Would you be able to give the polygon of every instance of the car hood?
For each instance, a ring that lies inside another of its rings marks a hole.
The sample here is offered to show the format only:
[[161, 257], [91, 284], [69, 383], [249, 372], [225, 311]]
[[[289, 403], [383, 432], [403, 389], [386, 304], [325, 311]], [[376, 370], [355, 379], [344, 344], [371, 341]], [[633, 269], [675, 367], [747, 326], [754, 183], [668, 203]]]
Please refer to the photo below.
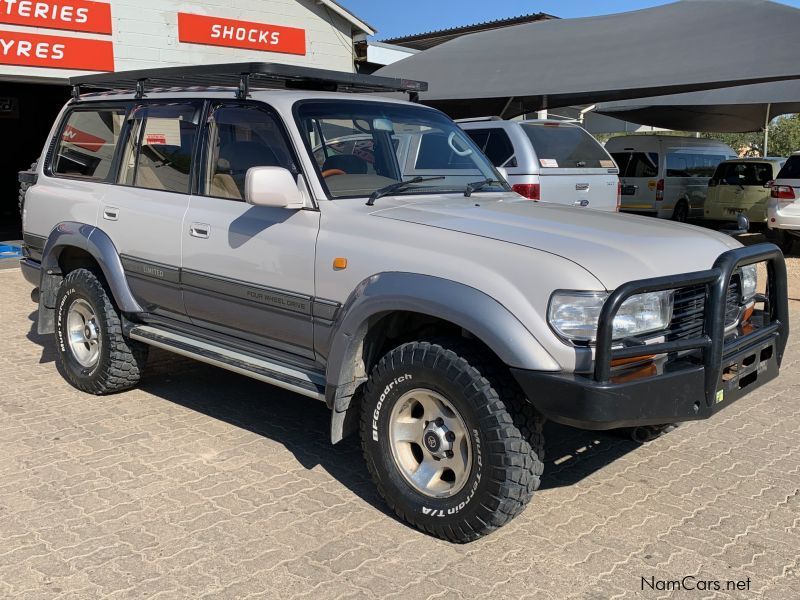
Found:
[[[586, 269], [610, 290], [628, 281], [709, 269], [721, 253], [742, 246], [729, 236], [695, 226], [638, 216], [604, 212], [520, 199], [517, 195], [476, 194], [469, 198], [448, 196], [402, 197], [402, 204], [375, 211], [373, 216], [459, 232], [524, 246], [563, 257]], [[470, 245], [466, 244], [453, 252], [470, 252]]]

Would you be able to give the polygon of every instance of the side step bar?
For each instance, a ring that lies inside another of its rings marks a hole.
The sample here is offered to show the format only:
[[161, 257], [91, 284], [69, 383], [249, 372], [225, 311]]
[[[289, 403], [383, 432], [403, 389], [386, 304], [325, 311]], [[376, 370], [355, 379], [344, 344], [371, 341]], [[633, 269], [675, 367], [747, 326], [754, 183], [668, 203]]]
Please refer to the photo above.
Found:
[[219, 346], [168, 330], [146, 325], [135, 325], [127, 335], [132, 339], [188, 357], [280, 387], [309, 397], [324, 401], [325, 380], [321, 374], [298, 369], [278, 362], [255, 357]]

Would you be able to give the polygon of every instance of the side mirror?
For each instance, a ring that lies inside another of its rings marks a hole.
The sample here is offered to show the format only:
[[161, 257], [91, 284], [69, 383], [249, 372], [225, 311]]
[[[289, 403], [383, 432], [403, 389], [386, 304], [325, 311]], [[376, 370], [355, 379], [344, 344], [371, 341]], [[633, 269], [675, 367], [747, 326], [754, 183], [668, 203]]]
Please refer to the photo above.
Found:
[[506, 168], [504, 167], [497, 167], [496, 169], [503, 179], [503, 180], [508, 181], [508, 173]]
[[289, 170], [281, 167], [252, 167], [246, 172], [245, 187], [245, 200], [250, 205], [294, 209], [299, 209], [304, 207], [303, 197], [299, 189], [295, 178]]

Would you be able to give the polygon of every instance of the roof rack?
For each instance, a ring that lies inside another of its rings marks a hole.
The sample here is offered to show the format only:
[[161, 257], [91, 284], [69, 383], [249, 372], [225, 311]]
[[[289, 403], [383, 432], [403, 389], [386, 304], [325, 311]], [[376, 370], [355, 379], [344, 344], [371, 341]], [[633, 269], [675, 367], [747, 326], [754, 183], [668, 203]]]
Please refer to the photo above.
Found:
[[360, 92], [373, 92], [388, 91], [409, 93], [412, 101], [417, 101], [419, 92], [427, 91], [428, 83], [419, 81], [358, 74], [264, 62], [235, 63], [171, 67], [124, 71], [70, 77], [73, 99], [78, 100], [83, 89], [93, 89], [135, 92], [137, 98], [144, 97], [147, 88], [231, 87], [236, 89], [236, 98], [245, 99], [252, 89], [301, 89], [327, 91]]
[[496, 116], [485, 116], [481, 117], [474, 117], [458, 119], [455, 120], [456, 123], [485, 122], [486, 121], [503, 121], [502, 117]]

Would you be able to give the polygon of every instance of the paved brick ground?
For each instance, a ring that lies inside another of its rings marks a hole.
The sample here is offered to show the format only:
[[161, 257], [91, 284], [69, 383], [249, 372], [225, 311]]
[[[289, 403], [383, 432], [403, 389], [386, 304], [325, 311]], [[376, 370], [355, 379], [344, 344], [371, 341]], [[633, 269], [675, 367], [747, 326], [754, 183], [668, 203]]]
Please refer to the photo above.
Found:
[[[368, 479], [355, 441], [332, 448], [328, 442], [328, 415], [323, 405], [226, 372], [154, 352], [146, 379], [139, 390], [110, 397], [90, 397], [74, 390], [57, 374], [53, 342], [33, 332], [33, 304], [18, 270], [0, 271], [0, 593], [0, 597], [29, 598], [372, 598], [664, 598], [670, 592], [641, 590], [641, 577], [669, 580], [691, 575], [699, 579], [749, 581], [749, 591], [676, 593], [674, 598], [800, 598], [800, 336], [793, 339], [781, 378], [707, 421], [688, 424], [643, 447], [618, 437], [549, 425], [547, 474], [542, 489], [526, 511], [502, 531], [471, 545], [455, 546], [421, 535], [388, 515]], [[794, 327], [800, 328], [800, 305], [794, 304]]]

